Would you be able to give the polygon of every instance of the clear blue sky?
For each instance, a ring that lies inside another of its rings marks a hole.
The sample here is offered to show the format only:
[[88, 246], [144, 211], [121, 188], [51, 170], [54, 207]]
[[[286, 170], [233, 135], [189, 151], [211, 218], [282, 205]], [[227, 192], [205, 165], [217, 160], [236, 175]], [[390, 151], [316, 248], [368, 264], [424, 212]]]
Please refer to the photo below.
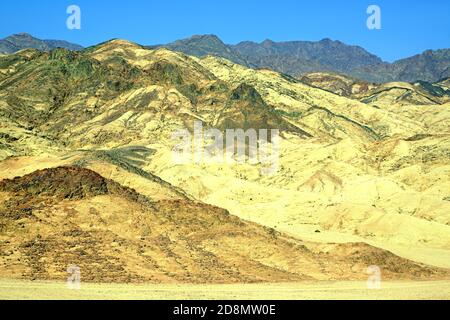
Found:
[[[273, 1], [257, 0], [157, 0], [130, 0], [126, 1], [112, 0], [0, 0], [0, 38], [19, 32], [27, 32], [39, 38], [50, 39], [62, 39], [88, 46], [113, 38], [122, 38], [144, 44], [154, 44], [165, 43], [196, 34], [217, 34], [224, 42], [233, 44], [244, 40], [261, 41], [268, 39], [276, 41], [299, 40], [317, 40], [327, 38], [361, 46], [387, 61], [391, 61], [420, 53], [427, 49], [450, 48], [450, 0], [308, 0], [277, 0]], [[380, 5], [382, 14], [382, 29], [369, 31], [366, 26], [367, 15], [366, 10], [369, 4]], [[66, 8], [72, 4], [77, 4], [81, 9], [82, 17], [81, 30], [67, 30], [66, 25]]]

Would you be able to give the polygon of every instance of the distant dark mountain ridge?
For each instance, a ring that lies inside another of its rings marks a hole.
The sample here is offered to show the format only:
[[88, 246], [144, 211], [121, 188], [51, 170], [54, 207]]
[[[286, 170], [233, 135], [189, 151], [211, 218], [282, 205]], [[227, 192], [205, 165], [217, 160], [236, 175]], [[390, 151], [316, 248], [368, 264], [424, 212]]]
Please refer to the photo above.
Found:
[[244, 65], [249, 65], [249, 63], [231, 46], [224, 44], [216, 35], [195, 35], [187, 39], [178, 40], [166, 45], [162, 45], [148, 46], [149, 49], [155, 49], [159, 47], [164, 47], [174, 51], [182, 52], [188, 55], [199, 57], [210, 55], [222, 57], [239, 64]]
[[316, 70], [335, 70], [341, 72], [348, 72], [356, 68], [367, 66], [383, 64], [383, 61], [378, 57], [369, 53], [361, 47], [347, 45], [339, 41], [333, 41], [329, 39], [324, 39], [318, 42], [304, 41], [274, 42], [270, 40], [266, 40], [259, 44], [254, 42], [242, 42], [232, 47], [243, 56], [251, 63], [263, 67], [268, 67], [275, 70], [293, 75], [297, 75]]
[[30, 48], [37, 49], [43, 51], [49, 51], [58, 48], [63, 48], [75, 51], [83, 50], [82, 46], [65, 41], [61, 40], [42, 40], [34, 37], [27, 33], [19, 33], [0, 40], [0, 53], [8, 54], [17, 52], [21, 50]]
[[441, 49], [437, 50], [427, 50], [422, 53], [403, 59], [398, 60], [391, 64], [376, 65], [365, 67], [363, 67], [353, 71], [351, 75], [370, 81], [379, 82], [401, 81], [412, 82], [420, 81], [437, 82], [443, 79], [450, 77], [450, 49]]

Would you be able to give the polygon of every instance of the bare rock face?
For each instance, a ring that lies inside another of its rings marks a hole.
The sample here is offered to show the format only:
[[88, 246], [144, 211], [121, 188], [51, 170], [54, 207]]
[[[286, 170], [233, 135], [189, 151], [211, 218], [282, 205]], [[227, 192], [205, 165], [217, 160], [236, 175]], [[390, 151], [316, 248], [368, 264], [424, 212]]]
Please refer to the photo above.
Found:
[[0, 182], [0, 190], [7, 192], [22, 193], [36, 197], [43, 197], [47, 196], [59, 198], [59, 200], [66, 199], [81, 199], [106, 194], [108, 191], [107, 181], [97, 174], [89, 170], [81, 168], [62, 168], [48, 169], [34, 172], [33, 174], [23, 177], [18, 177], [12, 180], [4, 180]]
[[384, 105], [388, 104], [397, 106], [414, 105], [426, 105], [443, 104], [450, 101], [450, 91], [444, 87], [445, 80], [439, 83], [431, 83], [424, 81], [418, 81], [414, 83], [398, 82], [391, 82], [383, 84], [377, 84], [351, 78], [343, 75], [327, 73], [310, 73], [300, 77], [299, 80], [308, 84], [337, 94], [343, 96], [358, 100], [364, 103], [375, 105]]

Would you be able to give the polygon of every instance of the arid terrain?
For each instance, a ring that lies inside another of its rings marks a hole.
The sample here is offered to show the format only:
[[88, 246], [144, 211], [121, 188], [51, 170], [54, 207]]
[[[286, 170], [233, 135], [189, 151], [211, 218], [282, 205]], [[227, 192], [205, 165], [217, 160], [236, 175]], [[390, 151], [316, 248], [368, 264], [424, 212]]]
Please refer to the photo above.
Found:
[[[267, 69], [253, 69], [212, 55], [200, 58], [163, 48], [151, 49], [118, 38], [77, 52], [59, 48], [46, 52], [30, 49], [0, 56], [0, 277], [0, 298], [50, 298], [56, 295], [61, 298], [166, 298], [169, 291], [171, 298], [299, 298], [449, 299], [450, 256], [450, 81], [375, 84], [332, 73], [310, 73], [296, 78]], [[184, 127], [192, 132], [194, 121], [200, 121], [205, 128], [230, 129], [280, 129], [279, 167], [275, 174], [263, 174], [264, 163], [217, 162], [175, 163], [173, 131]], [[83, 289], [78, 292], [63, 291], [68, 265], [80, 266]], [[366, 289], [367, 267], [376, 265], [381, 271], [382, 289], [374, 293]], [[250, 294], [265, 285], [262, 295]]]
[[220, 285], [150, 284], [105, 284], [83, 283], [79, 290], [72, 290], [67, 288], [64, 282], [9, 280], [0, 280], [0, 299], [49, 300], [57, 299], [62, 300], [96, 300], [100, 299], [113, 300], [131, 299], [136, 300], [318, 300], [344, 300], [348, 299], [371, 300], [448, 300], [450, 296], [450, 281], [385, 281], [379, 290], [368, 290], [365, 282], [359, 281], [315, 282], [302, 282], [278, 284], [224, 284]]

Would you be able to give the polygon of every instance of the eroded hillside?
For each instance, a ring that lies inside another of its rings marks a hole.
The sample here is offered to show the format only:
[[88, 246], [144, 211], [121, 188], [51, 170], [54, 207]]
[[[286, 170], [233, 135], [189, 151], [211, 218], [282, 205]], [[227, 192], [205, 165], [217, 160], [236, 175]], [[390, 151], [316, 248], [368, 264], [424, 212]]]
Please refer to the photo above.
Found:
[[[0, 157], [1, 179], [8, 179], [2, 182], [2, 245], [4, 272], [18, 277], [57, 278], [65, 273], [65, 263], [79, 258], [91, 281], [101, 281], [102, 277], [90, 264], [91, 258], [105, 271], [111, 263], [113, 271], [105, 281], [153, 281], [214, 282], [289, 281], [305, 279], [364, 278], [364, 266], [379, 265], [391, 278], [446, 276], [445, 272], [420, 265], [415, 262], [450, 268], [450, 244], [450, 105], [444, 98], [446, 81], [430, 86], [409, 84], [368, 86], [341, 79], [338, 85], [333, 77], [314, 82], [303, 81], [269, 70], [254, 70], [217, 57], [196, 58], [164, 49], [150, 50], [125, 40], [114, 40], [77, 52], [60, 49], [49, 52], [27, 50], [0, 57]], [[177, 164], [172, 160], [173, 132], [181, 127], [193, 131], [194, 121], [201, 121], [205, 128], [281, 129], [279, 169], [274, 175], [261, 175], [261, 164], [221, 163]]]
[[36, 171], [31, 174], [9, 180], [4, 180], [0, 183], [1, 277], [61, 280], [65, 278], [67, 266], [75, 263], [83, 271], [83, 280], [93, 282], [138, 282], [143, 281], [162, 282], [213, 283], [281, 282], [314, 279], [364, 279], [366, 263], [376, 263], [383, 269], [385, 278], [438, 278], [446, 275], [447, 271], [426, 267], [398, 257], [390, 253], [364, 244], [320, 246], [290, 238], [271, 229], [243, 221], [220, 208], [186, 199], [153, 200], [87, 169], [76, 167], [58, 167]]

